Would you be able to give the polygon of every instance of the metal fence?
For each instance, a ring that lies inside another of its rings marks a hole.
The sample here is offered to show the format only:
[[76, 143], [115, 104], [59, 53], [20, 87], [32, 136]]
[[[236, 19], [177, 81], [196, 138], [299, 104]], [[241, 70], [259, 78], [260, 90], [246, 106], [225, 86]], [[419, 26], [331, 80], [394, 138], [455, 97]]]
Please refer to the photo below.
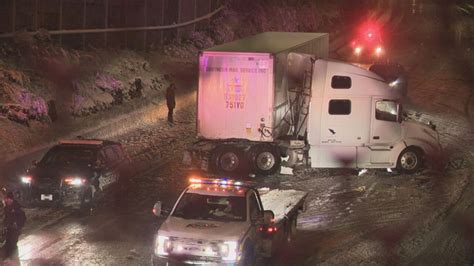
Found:
[[167, 41], [180, 38], [197, 29], [204, 29], [208, 24], [211, 17], [222, 9], [220, 0], [2, 0], [0, 4], [0, 38], [9, 38], [23, 32], [27, 34], [37, 34], [39, 30], [46, 30], [56, 40], [60, 43], [75, 48], [83, 48], [87, 46], [102, 47], [113, 47], [143, 49], [156, 45], [161, 45]]

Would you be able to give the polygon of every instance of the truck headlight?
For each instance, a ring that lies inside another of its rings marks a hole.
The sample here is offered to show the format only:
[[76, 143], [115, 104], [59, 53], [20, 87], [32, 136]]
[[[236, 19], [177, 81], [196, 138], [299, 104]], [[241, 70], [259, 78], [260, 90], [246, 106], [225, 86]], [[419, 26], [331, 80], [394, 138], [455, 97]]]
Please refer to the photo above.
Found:
[[157, 235], [155, 242], [155, 254], [158, 255], [168, 255], [171, 248], [171, 242], [169, 238], [169, 237]]
[[238, 258], [238, 242], [236, 241], [227, 241], [220, 244], [219, 245], [219, 253], [222, 258], [222, 260], [231, 261], [236, 261]]

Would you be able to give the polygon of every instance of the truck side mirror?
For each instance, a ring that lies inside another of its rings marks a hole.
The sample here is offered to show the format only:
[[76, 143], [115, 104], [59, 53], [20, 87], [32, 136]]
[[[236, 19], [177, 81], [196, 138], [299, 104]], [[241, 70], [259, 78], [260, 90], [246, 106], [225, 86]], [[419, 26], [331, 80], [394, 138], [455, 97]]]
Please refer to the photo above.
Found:
[[153, 214], [158, 217], [162, 217], [166, 216], [170, 214], [171, 210], [165, 207], [163, 207], [163, 205], [161, 201], [157, 201], [154, 206], [152, 210]]
[[275, 215], [274, 215], [273, 211], [269, 210], [265, 210], [263, 213], [263, 223], [267, 225], [272, 223], [274, 219]]

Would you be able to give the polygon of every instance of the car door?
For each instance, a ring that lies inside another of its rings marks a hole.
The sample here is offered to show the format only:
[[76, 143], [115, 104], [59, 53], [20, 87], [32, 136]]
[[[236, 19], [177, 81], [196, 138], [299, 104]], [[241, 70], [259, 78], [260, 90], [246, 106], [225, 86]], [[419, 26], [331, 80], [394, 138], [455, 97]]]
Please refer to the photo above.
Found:
[[114, 187], [118, 181], [119, 175], [119, 170], [118, 168], [120, 161], [118, 154], [114, 150], [112, 146], [108, 146], [103, 148], [102, 152], [105, 157], [105, 165], [101, 176], [99, 179], [99, 187], [103, 190], [108, 190]]
[[260, 223], [263, 216], [263, 207], [259, 199], [259, 196], [251, 189], [247, 198], [248, 206], [249, 213], [248, 213], [251, 226], [249, 233], [249, 239], [255, 249], [260, 251], [269, 250], [269, 249], [264, 247], [271, 246], [271, 242], [266, 243], [261, 234], [260, 229], [261, 224]]
[[401, 138], [401, 126], [398, 120], [399, 104], [392, 100], [387, 100], [379, 98], [372, 98], [372, 104], [373, 108], [370, 141], [370, 164], [391, 164], [390, 160], [394, 157], [391, 156], [393, 147]]

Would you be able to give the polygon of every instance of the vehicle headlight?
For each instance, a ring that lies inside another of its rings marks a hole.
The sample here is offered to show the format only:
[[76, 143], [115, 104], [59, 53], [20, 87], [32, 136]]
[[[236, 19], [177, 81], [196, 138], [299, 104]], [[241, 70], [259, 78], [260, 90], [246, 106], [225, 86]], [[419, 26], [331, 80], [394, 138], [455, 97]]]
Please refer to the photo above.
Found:
[[395, 80], [389, 83], [390, 88], [391, 87], [394, 87], [399, 86], [397, 85], [401, 82], [398, 80], [399, 79]]
[[157, 236], [155, 240], [155, 254], [158, 255], [168, 255], [170, 251], [171, 247], [171, 242], [169, 238], [169, 237], [158, 235]]
[[21, 178], [21, 182], [25, 184], [31, 184], [33, 178], [31, 177], [33, 176], [22, 176]]
[[236, 261], [238, 258], [238, 242], [236, 241], [227, 241], [220, 244], [219, 245], [219, 253], [222, 258], [222, 260], [231, 261]]
[[83, 178], [77, 177], [67, 177], [63, 180], [65, 184], [76, 186], [81, 186], [86, 183], [87, 180]]
[[363, 49], [363, 48], [359, 46], [354, 49], [354, 53], [357, 55], [361, 54], [361, 53]]

